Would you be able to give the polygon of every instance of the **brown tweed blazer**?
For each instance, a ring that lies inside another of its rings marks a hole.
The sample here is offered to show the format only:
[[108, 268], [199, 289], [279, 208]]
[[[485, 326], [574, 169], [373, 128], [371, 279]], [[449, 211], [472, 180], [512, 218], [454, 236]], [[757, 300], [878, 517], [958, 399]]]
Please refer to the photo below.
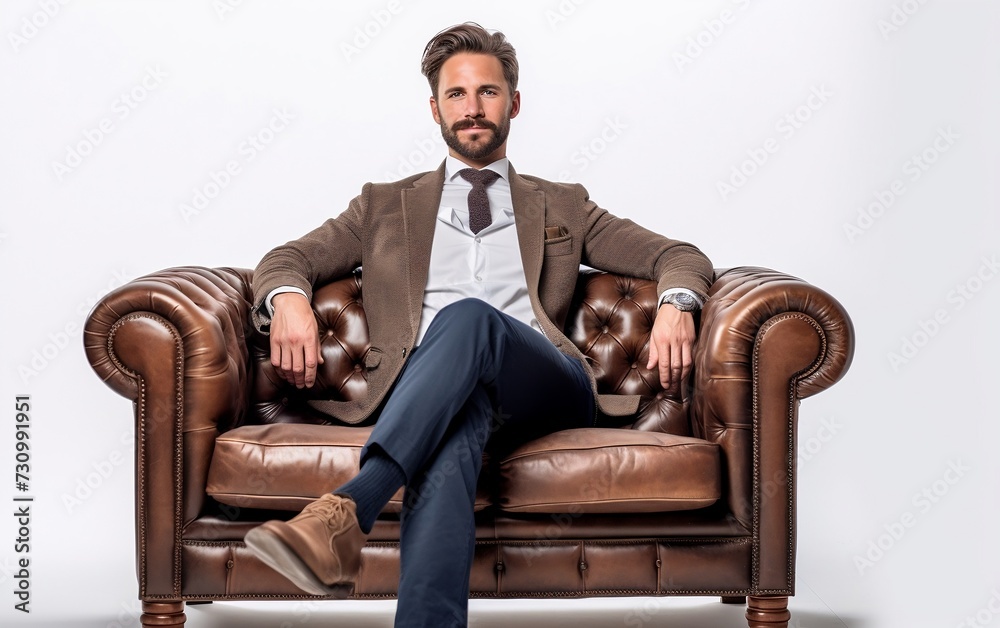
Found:
[[[430, 252], [444, 180], [444, 163], [436, 171], [415, 175], [395, 183], [367, 184], [344, 212], [303, 237], [268, 252], [254, 272], [253, 324], [265, 334], [270, 322], [262, 300], [278, 286], [296, 286], [311, 298], [313, 289], [363, 266], [365, 309], [372, 347], [366, 359], [370, 395], [361, 401], [311, 401], [312, 406], [346, 423], [360, 423], [377, 407], [397, 377], [416, 340], [429, 266]], [[584, 362], [596, 392], [593, 375], [584, 357], [563, 332], [581, 263], [604, 271], [656, 280], [659, 291], [680, 286], [706, 296], [713, 272], [711, 263], [695, 246], [658, 235], [626, 219], [616, 217], [592, 202], [582, 185], [556, 183], [517, 174], [511, 166], [509, 176], [517, 234], [531, 303], [542, 330], [560, 351]], [[605, 414], [617, 417], [637, 412], [638, 396], [598, 395], [598, 408]]]

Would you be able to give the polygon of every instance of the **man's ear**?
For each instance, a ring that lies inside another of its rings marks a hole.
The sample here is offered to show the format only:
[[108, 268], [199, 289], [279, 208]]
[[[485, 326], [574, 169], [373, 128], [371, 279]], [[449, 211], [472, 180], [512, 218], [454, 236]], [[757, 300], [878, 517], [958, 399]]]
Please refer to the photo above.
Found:
[[520, 106], [520, 92], [515, 90], [512, 99], [510, 112], [509, 117], [512, 118], [516, 117], [519, 112]]
[[432, 95], [429, 100], [432, 116], [435, 122], [440, 125], [441, 123], [441, 118], [436, 101], [436, 100]]

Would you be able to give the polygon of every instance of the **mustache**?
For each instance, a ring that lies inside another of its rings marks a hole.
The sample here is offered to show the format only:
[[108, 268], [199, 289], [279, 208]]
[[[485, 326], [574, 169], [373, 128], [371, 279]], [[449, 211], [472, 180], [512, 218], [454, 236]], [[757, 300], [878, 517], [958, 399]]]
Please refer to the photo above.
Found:
[[496, 125], [485, 119], [474, 119], [464, 118], [451, 126], [453, 132], [473, 127], [487, 129], [491, 130], [495, 132], [498, 130]]

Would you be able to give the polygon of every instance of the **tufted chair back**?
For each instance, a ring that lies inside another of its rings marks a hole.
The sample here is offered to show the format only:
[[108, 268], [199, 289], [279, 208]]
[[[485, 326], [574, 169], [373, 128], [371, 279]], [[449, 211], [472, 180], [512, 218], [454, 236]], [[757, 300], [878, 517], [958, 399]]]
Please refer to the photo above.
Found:
[[[580, 275], [565, 332], [587, 358], [595, 373], [600, 393], [637, 394], [643, 397], [638, 415], [621, 420], [606, 420], [605, 424], [684, 435], [691, 435], [687, 398], [682, 389], [663, 391], [656, 372], [645, 369], [650, 332], [655, 314], [657, 296], [655, 282], [587, 270]], [[317, 319], [324, 363], [319, 366], [316, 385], [311, 389], [299, 390], [277, 377], [270, 363], [268, 338], [253, 332], [250, 338], [252, 389], [247, 423], [308, 423], [327, 424], [335, 421], [311, 408], [306, 402], [310, 398], [353, 400], [368, 394], [364, 359], [370, 347], [362, 293], [362, 278], [359, 272], [317, 289], [314, 293], [313, 306]]]

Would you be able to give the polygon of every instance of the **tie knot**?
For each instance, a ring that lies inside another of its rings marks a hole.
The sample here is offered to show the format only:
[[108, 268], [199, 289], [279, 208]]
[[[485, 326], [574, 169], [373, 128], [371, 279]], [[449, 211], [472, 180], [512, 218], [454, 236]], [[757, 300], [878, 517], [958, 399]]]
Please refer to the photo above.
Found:
[[488, 186], [501, 176], [495, 171], [488, 169], [479, 170], [472, 168], [466, 168], [457, 172], [461, 177], [472, 184], [474, 188]]

